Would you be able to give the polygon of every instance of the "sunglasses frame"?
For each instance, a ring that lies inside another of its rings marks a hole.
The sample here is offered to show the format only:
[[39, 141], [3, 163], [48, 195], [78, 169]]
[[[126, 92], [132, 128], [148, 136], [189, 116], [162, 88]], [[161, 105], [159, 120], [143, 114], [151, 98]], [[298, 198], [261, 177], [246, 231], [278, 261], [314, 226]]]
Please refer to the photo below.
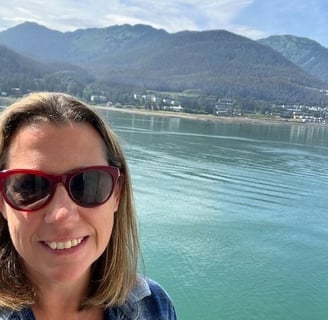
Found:
[[[62, 183], [72, 201], [82, 207], [91, 208], [99, 206], [106, 202], [112, 195], [116, 185], [120, 176], [120, 172], [119, 168], [112, 166], [89, 166], [91, 167], [86, 167], [72, 170], [63, 174], [52, 174], [46, 173], [42, 171], [31, 169], [12, 169], [0, 171], [0, 193], [2, 197], [6, 202], [10, 206], [16, 210], [20, 211], [29, 212], [36, 211], [46, 206], [50, 202], [53, 197], [55, 193], [57, 184]], [[50, 192], [48, 198], [38, 207], [30, 209], [26, 208], [20, 208], [16, 206], [8, 199], [4, 185], [4, 181], [9, 177], [16, 174], [29, 174], [39, 176], [45, 178], [50, 184]], [[109, 173], [113, 180], [112, 188], [105, 200], [100, 203], [95, 204], [91, 205], [84, 205], [78, 202], [74, 197], [70, 190], [70, 183], [73, 177], [81, 173], [87, 172], [88, 171], [97, 170], [104, 171], [107, 173]]]

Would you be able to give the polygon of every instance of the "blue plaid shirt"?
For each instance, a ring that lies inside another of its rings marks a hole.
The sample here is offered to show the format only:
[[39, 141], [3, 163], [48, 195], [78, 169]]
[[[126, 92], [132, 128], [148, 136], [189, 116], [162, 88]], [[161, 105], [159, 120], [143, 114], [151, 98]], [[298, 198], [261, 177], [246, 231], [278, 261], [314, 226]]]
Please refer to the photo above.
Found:
[[[126, 302], [121, 306], [110, 308], [105, 310], [104, 317], [105, 320], [177, 320], [174, 307], [170, 298], [163, 288], [161, 288], [154, 280], [139, 277], [138, 282], [129, 295]], [[0, 320], [36, 320], [30, 307], [19, 311], [13, 311], [0, 309]]]

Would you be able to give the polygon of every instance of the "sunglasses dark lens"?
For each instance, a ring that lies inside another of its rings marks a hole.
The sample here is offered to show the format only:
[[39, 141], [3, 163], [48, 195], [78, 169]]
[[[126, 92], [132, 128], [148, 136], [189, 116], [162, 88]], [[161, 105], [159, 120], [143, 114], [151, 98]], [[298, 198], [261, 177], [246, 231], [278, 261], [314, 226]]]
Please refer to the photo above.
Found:
[[18, 173], [10, 176], [6, 179], [4, 183], [4, 187], [6, 191], [6, 197], [8, 202], [14, 207], [18, 209], [28, 210], [32, 209], [36, 209], [42, 206], [46, 202], [49, 197], [51, 193], [51, 185], [49, 181], [44, 177], [33, 174], [22, 174]]
[[103, 170], [97, 169], [92, 170], [88, 170], [77, 174], [72, 177], [69, 187], [71, 195], [77, 203], [83, 206], [90, 207], [98, 205], [104, 203], [108, 199], [111, 194], [113, 187], [113, 179], [111, 175], [107, 172]]

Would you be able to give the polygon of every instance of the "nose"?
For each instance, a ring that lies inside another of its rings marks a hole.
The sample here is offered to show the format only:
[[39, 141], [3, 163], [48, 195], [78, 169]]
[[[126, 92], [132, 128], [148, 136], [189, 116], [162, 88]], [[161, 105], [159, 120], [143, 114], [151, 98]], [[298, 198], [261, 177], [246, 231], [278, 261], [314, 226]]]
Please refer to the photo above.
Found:
[[79, 218], [78, 205], [74, 203], [67, 192], [65, 188], [62, 184], [58, 184], [52, 199], [45, 209], [45, 215], [44, 219], [46, 223], [56, 223], [73, 222], [78, 221]]

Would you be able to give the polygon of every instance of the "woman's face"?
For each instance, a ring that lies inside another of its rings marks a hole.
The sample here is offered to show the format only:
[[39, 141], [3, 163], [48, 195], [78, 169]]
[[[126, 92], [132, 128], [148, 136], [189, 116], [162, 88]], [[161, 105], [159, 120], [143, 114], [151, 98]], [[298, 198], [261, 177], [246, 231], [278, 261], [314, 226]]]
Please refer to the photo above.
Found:
[[[18, 211], [10, 207], [4, 200], [0, 198], [0, 205], [1, 213], [7, 221], [12, 241], [17, 251], [22, 258], [28, 275], [37, 286], [44, 284], [71, 282], [72, 283], [86, 283], [88, 278], [91, 264], [96, 261], [104, 251], [110, 239], [113, 225], [114, 214], [118, 208], [120, 196], [119, 186], [117, 184], [111, 198], [103, 205], [93, 208], [84, 208], [72, 201], [62, 184], [58, 184], [53, 198], [44, 208], [31, 212]], [[98, 133], [90, 125], [74, 123], [62, 126], [57, 126], [47, 123], [42, 123], [32, 126], [26, 126], [20, 129], [13, 138], [9, 147], [8, 159], [6, 169], [34, 169], [43, 171], [47, 173], [62, 174], [74, 169], [97, 165], [108, 165], [105, 158], [104, 145]], [[64, 246], [71, 248], [65, 249], [57, 249]]]

